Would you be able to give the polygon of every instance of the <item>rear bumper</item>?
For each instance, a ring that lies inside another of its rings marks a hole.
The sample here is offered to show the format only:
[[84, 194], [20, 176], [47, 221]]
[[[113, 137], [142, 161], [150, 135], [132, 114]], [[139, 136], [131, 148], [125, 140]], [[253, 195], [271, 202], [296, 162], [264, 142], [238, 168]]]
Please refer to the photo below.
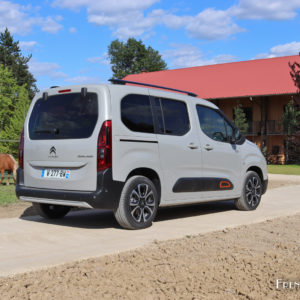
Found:
[[81, 191], [61, 190], [47, 189], [28, 187], [24, 185], [24, 171], [19, 168], [17, 172], [17, 177], [16, 194], [19, 199], [25, 201], [61, 205], [85, 207], [93, 208], [114, 209], [118, 208], [119, 199], [125, 182], [114, 181], [112, 178], [112, 172], [111, 168], [105, 170], [97, 174], [97, 190], [92, 192]]

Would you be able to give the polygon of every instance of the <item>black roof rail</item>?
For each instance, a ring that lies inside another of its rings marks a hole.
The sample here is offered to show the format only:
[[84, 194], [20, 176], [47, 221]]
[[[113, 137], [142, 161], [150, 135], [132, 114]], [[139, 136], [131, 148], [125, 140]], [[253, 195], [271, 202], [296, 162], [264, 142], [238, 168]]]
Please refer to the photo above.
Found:
[[60, 86], [51, 86], [50, 89], [57, 88]]
[[132, 84], [145, 86], [150, 87], [158, 88], [172, 91], [184, 93], [190, 96], [197, 97], [198, 95], [194, 93], [186, 91], [175, 89], [167, 87], [161, 86], [145, 83], [131, 81], [118, 79], [110, 79], [108, 80], [114, 84], [120, 84], [124, 85], [127, 83]]

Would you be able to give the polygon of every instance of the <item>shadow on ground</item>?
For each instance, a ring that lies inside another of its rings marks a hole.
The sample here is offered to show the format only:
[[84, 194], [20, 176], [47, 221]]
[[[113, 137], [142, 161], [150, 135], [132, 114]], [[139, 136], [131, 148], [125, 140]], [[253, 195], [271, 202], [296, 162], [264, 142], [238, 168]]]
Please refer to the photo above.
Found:
[[38, 215], [37, 214], [33, 206], [29, 206], [31, 207], [26, 208], [23, 212], [20, 217], [21, 218], [32, 216]]
[[[108, 210], [92, 209], [83, 209], [72, 211], [62, 219], [56, 220], [48, 220], [36, 215], [33, 207], [29, 207], [23, 213], [20, 218], [27, 221], [58, 225], [61, 226], [75, 227], [89, 229], [114, 228], [121, 229], [114, 217], [113, 212]], [[195, 205], [160, 208], [156, 217], [155, 223], [163, 222], [169, 220], [186, 218], [195, 216], [219, 213], [225, 211], [233, 210], [235, 209], [233, 201], [220, 201], [222, 202], [204, 203]]]

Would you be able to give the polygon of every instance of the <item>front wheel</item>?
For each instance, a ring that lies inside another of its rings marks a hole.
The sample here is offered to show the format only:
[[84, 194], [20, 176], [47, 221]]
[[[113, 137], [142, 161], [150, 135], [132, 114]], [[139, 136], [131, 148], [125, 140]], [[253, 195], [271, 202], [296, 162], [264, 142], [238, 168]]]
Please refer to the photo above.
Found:
[[33, 206], [38, 214], [43, 217], [47, 219], [58, 219], [62, 218], [70, 211], [71, 207], [67, 206], [56, 205], [39, 203], [33, 203]]
[[151, 226], [154, 219], [156, 215], [158, 207], [158, 194], [155, 186], [151, 180], [146, 177], [142, 176], [133, 176], [127, 180], [123, 188], [118, 207], [114, 213], [117, 221], [121, 227], [128, 229], [142, 229]]
[[235, 201], [235, 205], [237, 209], [242, 210], [248, 210], [246, 211], [254, 210], [257, 208], [260, 202], [262, 194], [263, 189], [261, 180], [259, 176], [256, 172], [252, 171], [248, 171], [246, 174], [243, 188], [242, 195], [236, 200]]

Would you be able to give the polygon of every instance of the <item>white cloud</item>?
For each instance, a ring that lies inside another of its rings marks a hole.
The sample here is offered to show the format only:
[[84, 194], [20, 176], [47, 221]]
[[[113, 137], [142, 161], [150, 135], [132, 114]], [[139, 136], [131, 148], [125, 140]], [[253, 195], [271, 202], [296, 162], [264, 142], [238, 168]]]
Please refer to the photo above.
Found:
[[87, 61], [91, 63], [98, 63], [104, 65], [110, 65], [110, 61], [109, 60], [108, 55], [106, 52], [104, 55], [97, 57], [93, 57], [87, 58]]
[[98, 14], [93, 14], [89, 15], [88, 20], [89, 22], [99, 26], [108, 26], [113, 29], [113, 35], [117, 36], [118, 38], [125, 39], [132, 36], [139, 36], [151, 30], [155, 24], [154, 20], [148, 17], [144, 17], [143, 13], [138, 11], [128, 11], [128, 12], [117, 14], [110, 15]]
[[2, 31], [7, 27], [11, 33], [14, 34], [16, 33], [21, 35], [25, 35], [31, 32], [33, 26], [37, 26], [41, 27], [43, 31], [46, 31], [51, 33], [55, 33], [63, 27], [57, 21], [61, 20], [57, 16], [55, 21], [52, 17], [45, 17], [47, 18], [39, 17], [31, 17], [30, 12], [35, 10], [29, 7], [18, 4], [13, 3], [9, 1], [0, 0], [0, 30]]
[[234, 56], [226, 54], [219, 55], [212, 58], [208, 59], [199, 48], [189, 45], [174, 45], [173, 49], [166, 50], [163, 54], [164, 59], [170, 60], [170, 66], [173, 68], [180, 68], [191, 67], [221, 63], [230, 62], [235, 60]]
[[281, 20], [290, 19], [296, 16], [297, 11], [300, 7], [300, 0], [240, 0], [237, 5], [234, 5], [224, 10], [217, 10], [213, 8], [208, 8], [193, 15], [177, 15], [168, 11], [160, 9], [154, 9], [145, 15], [145, 10], [149, 8], [160, 0], [100, 0], [96, 1], [92, 0], [54, 0], [53, 5], [65, 8], [74, 9], [86, 8], [89, 22], [99, 26], [109, 26], [113, 32], [114, 36], [123, 39], [134, 36], [148, 35], [152, 33], [153, 28], [158, 25], [164, 25], [169, 28], [174, 29], [183, 28], [191, 36], [197, 39], [205, 39], [209, 40], [222, 39], [246, 30], [236, 24], [235, 19], [260, 19]]
[[78, 30], [74, 27], [70, 27], [69, 30], [70, 33], [75, 34], [77, 31]]
[[163, 24], [172, 29], [184, 28], [191, 36], [200, 39], [218, 39], [227, 37], [238, 32], [243, 31], [238, 25], [233, 22], [230, 10], [216, 10], [210, 7], [194, 16], [179, 16], [160, 9], [153, 10], [145, 16], [144, 10], [148, 8], [160, 0], [146, 0], [142, 1], [138, 0], [101, 0], [97, 1], [91, 0], [56, 0], [53, 5], [71, 9], [78, 9], [84, 7], [87, 9], [88, 17], [89, 22], [99, 26], [108, 26], [113, 30], [113, 34], [119, 38], [124, 39], [133, 36], [140, 36], [146, 33], [151, 33], [151, 30], [157, 25]]
[[184, 28], [190, 36], [199, 39], [205, 39], [209, 40], [222, 39], [239, 32], [245, 31], [234, 23], [231, 14], [230, 10], [216, 10], [212, 8], [208, 8], [194, 16], [178, 16], [167, 12], [163, 10], [155, 10], [146, 18], [151, 20], [152, 27], [155, 25], [160, 23], [172, 29]]
[[236, 24], [233, 21], [229, 11], [216, 10], [211, 8], [208, 8], [200, 13], [194, 17], [191, 17], [188, 23], [185, 27], [188, 33], [192, 36], [196, 38], [211, 39], [221, 39], [242, 31], [245, 31]]
[[61, 65], [60, 67], [57, 63], [49, 62], [40, 62], [34, 59], [31, 59], [29, 63], [29, 71], [33, 73], [34, 77], [47, 76], [48, 76], [52, 79], [65, 78], [67, 77], [67, 75], [61, 71]]
[[297, 14], [296, 10], [300, 8], [300, 0], [241, 0], [237, 6], [234, 6], [230, 9], [234, 15], [242, 19], [258, 19], [279, 20], [285, 20], [294, 18]]
[[269, 52], [270, 53], [262, 53], [255, 56], [255, 58], [270, 58], [284, 56], [292, 55], [296, 55], [300, 53], [300, 42], [299, 42], [294, 41], [290, 43], [277, 45], [271, 48]]
[[100, 0], [96, 1], [92, 0], [55, 0], [52, 5], [64, 8], [77, 9], [83, 7], [87, 7], [89, 13], [93, 12], [102, 13], [106, 13], [110, 14], [113, 13], [117, 13], [136, 10], [143, 10], [149, 7], [155, 3], [161, 0], [142, 0], [144, 1], [136, 0], [130, 0], [132, 1], [124, 0]]
[[[42, 31], [48, 32], [54, 34], [58, 32], [59, 30], [63, 28], [63, 26], [55, 21], [52, 17], [48, 17], [41, 21], [42, 28], [41, 26]], [[58, 16], [57, 20], [58, 18], [59, 20], [62, 19]]]
[[38, 78], [41, 77], [48, 77], [52, 80], [54, 80], [57, 82], [61, 82], [66, 85], [67, 84], [86, 84], [101, 83], [101, 82], [100, 78], [96, 77], [88, 76], [75, 76], [71, 77], [61, 70], [61, 66], [59, 64], [52, 62], [40, 62], [35, 59], [31, 59], [29, 63], [29, 71], [33, 73], [34, 77]]
[[39, 44], [35, 41], [21, 41], [20, 40], [19, 45], [22, 50], [29, 51], [31, 51]]
[[2, 31], [7, 27], [10, 31], [10, 32], [14, 34], [14, 33], [25, 34], [31, 31], [31, 29], [35, 21], [33, 18], [28, 17], [23, 6], [8, 1], [4, 1], [0, 0], [0, 30]]
[[82, 76], [76, 76], [74, 77], [68, 77], [64, 79], [65, 82], [71, 84], [97, 84], [101, 83], [101, 82], [100, 78], [96, 77]]

